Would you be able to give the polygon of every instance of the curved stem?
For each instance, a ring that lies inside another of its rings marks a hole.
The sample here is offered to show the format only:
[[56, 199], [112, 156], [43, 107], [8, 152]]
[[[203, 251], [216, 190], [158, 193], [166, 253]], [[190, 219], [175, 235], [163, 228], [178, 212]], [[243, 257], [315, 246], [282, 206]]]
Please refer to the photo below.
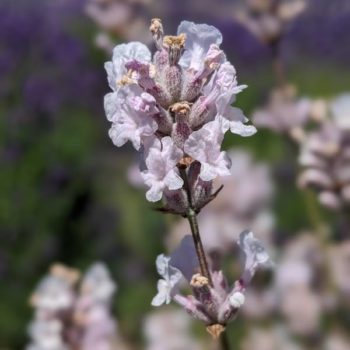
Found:
[[[188, 208], [186, 214], [186, 216], [189, 222], [196, 252], [199, 262], [201, 275], [207, 278], [210, 286], [213, 287], [213, 284], [206, 256], [201, 239], [198, 224], [196, 211], [195, 210], [193, 204], [191, 188], [188, 178], [187, 173], [185, 168], [179, 168], [180, 175], [184, 182], [184, 188], [186, 192], [188, 200]], [[228, 339], [225, 330], [220, 337], [220, 346], [221, 350], [230, 350]]]

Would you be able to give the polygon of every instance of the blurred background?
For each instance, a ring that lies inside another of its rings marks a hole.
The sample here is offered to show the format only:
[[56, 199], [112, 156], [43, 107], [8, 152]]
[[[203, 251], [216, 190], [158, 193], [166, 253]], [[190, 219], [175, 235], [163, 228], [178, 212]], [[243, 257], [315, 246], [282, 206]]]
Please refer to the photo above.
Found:
[[[118, 334], [129, 349], [153, 349], [172, 350], [205, 349], [208, 344], [208, 334], [174, 306], [156, 312], [149, 304], [156, 291], [157, 276], [154, 262], [157, 255], [174, 247], [189, 229], [181, 220], [155, 212], [146, 200], [137, 172], [137, 155], [130, 145], [121, 149], [114, 147], [107, 134], [109, 126], [103, 110], [103, 96], [109, 91], [103, 65], [110, 58], [113, 47], [119, 43], [132, 40], [142, 41], [154, 49], [148, 29], [151, 17], [161, 17], [166, 33], [175, 33], [179, 23], [184, 19], [216, 26], [223, 34], [223, 49], [237, 70], [239, 83], [249, 85], [238, 97], [237, 104], [258, 128], [258, 134], [248, 139], [228, 135], [225, 141], [225, 149], [230, 150], [233, 159], [232, 178], [223, 180], [225, 187], [217, 200], [201, 213], [200, 222], [208, 252], [212, 254], [233, 255], [227, 244], [243, 229], [251, 227], [270, 250], [276, 265], [275, 272], [261, 273], [248, 294], [244, 310], [228, 328], [229, 338], [235, 349], [250, 350], [313, 349], [350, 350], [347, 334], [350, 327], [350, 287], [349, 192], [339, 190], [339, 180], [335, 192], [323, 191], [326, 175], [340, 164], [343, 170], [350, 169], [349, 152], [337, 162], [325, 151], [308, 147], [308, 139], [335, 119], [337, 97], [350, 92], [350, 2], [346, 0], [281, 1], [285, 7], [271, 9], [270, 0], [229, 1], [135, 0], [2, 0], [0, 4], [0, 285], [0, 349], [23, 349], [30, 341], [26, 330], [34, 313], [28, 301], [38, 282], [56, 261], [83, 271], [96, 261], [104, 261], [118, 287], [111, 309], [118, 325]], [[327, 157], [327, 164], [321, 159], [324, 173], [307, 172], [311, 164], [300, 159], [308, 152]], [[172, 337], [187, 340], [187, 345], [171, 346], [167, 332], [175, 332]], [[317, 147], [336, 141], [322, 138]], [[348, 101], [346, 118], [350, 119], [350, 109]]]

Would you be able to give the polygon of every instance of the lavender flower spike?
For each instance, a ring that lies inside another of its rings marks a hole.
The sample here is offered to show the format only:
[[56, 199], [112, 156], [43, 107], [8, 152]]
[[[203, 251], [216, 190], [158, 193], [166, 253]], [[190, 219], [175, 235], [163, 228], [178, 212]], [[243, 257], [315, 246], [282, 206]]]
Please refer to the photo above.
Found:
[[137, 42], [130, 42], [132, 43], [118, 45], [114, 48], [113, 53], [112, 61], [106, 62], [105, 65], [105, 69], [107, 73], [108, 82], [110, 87], [113, 91], [117, 91], [121, 87], [123, 86], [123, 77], [125, 81], [127, 70], [125, 64], [133, 59], [137, 59], [141, 62], [151, 62], [151, 54], [148, 48], [144, 44]]
[[174, 267], [169, 264], [171, 258], [166, 256], [162, 254], [157, 257], [156, 263], [158, 274], [164, 278], [159, 280], [157, 286], [158, 290], [158, 294], [154, 297], [151, 304], [154, 306], [160, 306], [165, 303], [169, 304], [171, 300], [171, 295], [174, 289], [182, 278], [182, 273], [178, 269]]
[[185, 51], [180, 60], [179, 64], [183, 67], [187, 69], [193, 69], [199, 71], [203, 66], [205, 57], [209, 49], [212, 44], [220, 45], [222, 42], [222, 36], [219, 30], [212, 26], [204, 24], [196, 24], [192, 22], [186, 21], [182, 21], [178, 28], [178, 35], [182, 33], [186, 33]]
[[[145, 183], [149, 188], [146, 195], [147, 201], [154, 202], [164, 199], [166, 211], [185, 216], [190, 206], [197, 214], [215, 195], [215, 191], [211, 191], [213, 178], [229, 175], [230, 161], [228, 157], [220, 148], [227, 130], [244, 137], [253, 135], [256, 131], [254, 126], [245, 124], [248, 120], [238, 108], [232, 107], [236, 97], [246, 86], [238, 85], [236, 71], [220, 47], [222, 36], [217, 28], [207, 25], [184, 21], [179, 25], [177, 35], [164, 35], [164, 30], [160, 19], [152, 19], [150, 29], [155, 43], [156, 51], [152, 58], [149, 50], [142, 43], [132, 43], [119, 45], [114, 49], [112, 61], [105, 64], [111, 92], [105, 96], [104, 105], [107, 118], [112, 124], [109, 135], [115, 145], [120, 147], [130, 140], [136, 150], [141, 151], [143, 158], [141, 162], [145, 166], [142, 176]], [[193, 187], [199, 180], [204, 183], [206, 189], [199, 198], [195, 188], [185, 188], [187, 183]], [[193, 181], [185, 181], [191, 175]]]

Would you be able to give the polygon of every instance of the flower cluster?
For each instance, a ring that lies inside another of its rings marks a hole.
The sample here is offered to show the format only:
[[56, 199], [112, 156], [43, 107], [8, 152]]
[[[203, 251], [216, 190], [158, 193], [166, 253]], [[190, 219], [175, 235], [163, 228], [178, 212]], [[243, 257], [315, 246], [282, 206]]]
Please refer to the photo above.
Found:
[[350, 203], [350, 94], [343, 94], [332, 101], [329, 105], [329, 110], [331, 117], [323, 121], [317, 130], [310, 132], [303, 142], [299, 162], [303, 169], [299, 177], [298, 181], [300, 188], [315, 188], [319, 193], [319, 199], [322, 204], [331, 209], [338, 209]]
[[183, 21], [178, 28], [178, 36], [164, 36], [162, 24], [159, 19], [153, 19], [150, 28], [157, 50], [153, 56], [145, 45], [138, 42], [118, 45], [114, 50], [112, 61], [105, 64], [109, 85], [113, 92], [106, 94], [104, 104], [107, 117], [112, 124], [109, 134], [115, 146], [122, 146], [129, 140], [136, 150], [140, 151], [143, 157], [141, 168], [144, 182], [149, 188], [146, 194], [148, 201], [155, 202], [165, 198], [166, 210], [184, 215], [189, 205], [197, 212], [213, 198], [212, 183], [215, 177], [229, 175], [231, 163], [226, 153], [221, 150], [221, 144], [227, 131], [244, 136], [251, 136], [257, 131], [252, 125], [245, 125], [247, 119], [239, 109], [231, 106], [239, 92], [247, 86], [237, 84], [236, 71], [219, 47], [222, 41], [222, 35], [215, 27]]
[[116, 289], [116, 285], [112, 280], [105, 266], [100, 263], [95, 263], [82, 278], [79, 293], [76, 288], [76, 284], [79, 278], [79, 272], [61, 265], [55, 265], [50, 269], [50, 274], [40, 282], [31, 299], [31, 303], [35, 309], [35, 316], [29, 327], [31, 342], [27, 349], [32, 350], [68, 350], [72, 349], [89, 350], [105, 350], [112, 349], [112, 344], [116, 337], [116, 324], [110, 313], [111, 299]]
[[[257, 269], [263, 266], [270, 266], [271, 262], [266, 251], [260, 242], [254, 236], [252, 232], [248, 231], [243, 231], [240, 235], [238, 243], [245, 256], [245, 262], [243, 272], [238, 280], [230, 288], [222, 271], [212, 270], [210, 275], [211, 279], [205, 277], [199, 273], [198, 261], [196, 255], [192, 239], [190, 236], [185, 236], [182, 241], [179, 247], [168, 257], [162, 254], [157, 257], [156, 264], [159, 275], [163, 278], [158, 281], [158, 294], [153, 298], [152, 305], [157, 306], [164, 304], [169, 304], [172, 299], [180, 305], [190, 314], [195, 318], [203, 322], [207, 327], [208, 332], [212, 334], [214, 338], [218, 337], [225, 328], [226, 324], [232, 320], [236, 315], [239, 309], [243, 305], [245, 298], [244, 293]], [[183, 277], [189, 282], [194, 295], [184, 296], [179, 292], [179, 285]]]

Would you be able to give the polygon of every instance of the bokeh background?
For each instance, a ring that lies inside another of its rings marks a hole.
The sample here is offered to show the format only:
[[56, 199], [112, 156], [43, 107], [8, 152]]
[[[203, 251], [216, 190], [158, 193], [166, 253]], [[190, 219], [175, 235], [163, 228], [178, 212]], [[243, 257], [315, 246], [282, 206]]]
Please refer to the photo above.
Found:
[[[118, 331], [131, 348], [147, 349], [144, 318], [153, 311], [150, 302], [155, 293], [157, 277], [154, 264], [156, 255], [172, 247], [186, 227], [175, 218], [155, 212], [144, 196], [144, 189], [139, 186], [135, 166], [138, 157], [130, 145], [119, 149], [114, 147], [107, 134], [109, 126], [103, 111], [103, 97], [108, 90], [103, 64], [110, 58], [112, 46], [123, 41], [141, 40], [153, 47], [147, 29], [150, 18], [161, 17], [167, 33], [175, 33], [178, 23], [184, 19], [215, 25], [223, 34], [223, 47], [228, 57], [237, 69], [239, 82], [250, 86], [238, 96], [237, 104], [249, 116], [264, 103], [276, 83], [274, 67], [275, 54], [271, 44], [254, 35], [236, 16], [241, 1], [123, 0], [2, 0], [0, 4], [0, 332], [0, 349], [23, 349], [28, 342], [27, 327], [33, 312], [28, 303], [31, 292], [52, 263], [58, 261], [83, 271], [96, 260], [105, 262], [119, 287], [113, 303], [113, 312], [118, 322]], [[236, 349], [257, 349], [257, 344], [267, 343], [264, 349], [286, 349], [290, 341], [305, 349], [312, 349], [316, 346], [331, 350], [350, 350], [350, 344], [343, 336], [350, 328], [349, 294], [329, 293], [327, 278], [335, 273], [326, 266], [330, 250], [337, 249], [335, 255], [345, 257], [335, 270], [344, 272], [338, 279], [349, 284], [350, 272], [350, 248], [343, 247], [349, 236], [349, 210], [333, 212], [324, 208], [313, 191], [299, 189], [297, 185], [299, 146], [283, 134], [259, 127], [258, 133], [253, 137], [246, 139], [229, 135], [225, 140], [225, 148], [244, 153], [233, 165], [236, 180], [222, 195], [240, 210], [241, 199], [251, 196], [250, 205], [259, 204], [259, 214], [268, 210], [269, 216], [257, 221], [249, 208], [238, 226], [228, 220], [224, 229], [236, 237], [241, 225], [253, 225], [257, 235], [260, 228], [269, 232], [265, 237], [277, 263], [287, 260], [312, 265], [313, 276], [309, 294], [296, 289], [289, 298], [304, 309], [316, 326], [304, 325], [310, 332], [300, 332], [290, 319], [297, 316], [270, 305], [273, 276], [263, 273], [252, 291], [251, 304], [229, 328], [229, 336]], [[310, 0], [305, 10], [287, 24], [279, 42], [278, 58], [283, 64], [288, 82], [296, 87], [298, 96], [314, 99], [327, 99], [350, 90], [350, 4], [348, 0]], [[204, 342], [208, 335], [195, 323], [193, 338]], [[244, 185], [248, 192], [236, 193], [242, 177], [250, 179]], [[219, 218], [223, 204], [210, 213], [212, 221]], [[281, 345], [269, 345], [269, 339], [283, 336]], [[265, 169], [262, 176], [253, 177], [258, 163]], [[288, 277], [288, 267], [279, 274]], [[217, 240], [213, 231], [210, 240]]]

